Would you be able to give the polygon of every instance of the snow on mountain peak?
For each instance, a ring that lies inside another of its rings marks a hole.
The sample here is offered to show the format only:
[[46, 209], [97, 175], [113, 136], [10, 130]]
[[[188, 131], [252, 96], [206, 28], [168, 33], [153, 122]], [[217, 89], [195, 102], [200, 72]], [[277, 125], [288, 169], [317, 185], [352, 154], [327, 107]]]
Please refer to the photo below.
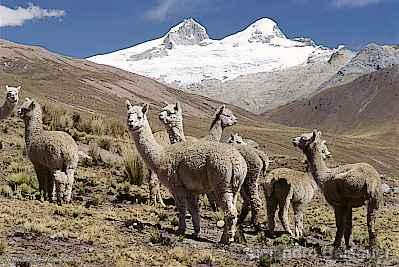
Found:
[[171, 49], [176, 47], [178, 45], [198, 45], [203, 41], [209, 39], [209, 37], [204, 27], [193, 19], [189, 18], [190, 19], [186, 19], [182, 22], [170, 29], [170, 31], [166, 34], [164, 38], [163, 43], [167, 49]]
[[245, 31], [250, 31], [252, 35], [251, 37], [255, 39], [256, 39], [257, 36], [264, 36], [262, 37], [272, 36], [282, 38], [287, 38], [279, 28], [276, 22], [268, 18], [261, 18], [254, 23], [249, 26]]
[[161, 38], [150, 41], [125, 49], [108, 54], [92, 57], [88, 59], [98, 63], [111, 65], [177, 86], [188, 86], [210, 80], [228, 81], [239, 76], [261, 72], [270, 72], [320, 61], [327, 62], [334, 50], [319, 46], [309, 39], [288, 39], [273, 20], [266, 18], [258, 20], [241, 31], [220, 40], [210, 39], [205, 28], [193, 19], [189, 18], [171, 28], [167, 34]]

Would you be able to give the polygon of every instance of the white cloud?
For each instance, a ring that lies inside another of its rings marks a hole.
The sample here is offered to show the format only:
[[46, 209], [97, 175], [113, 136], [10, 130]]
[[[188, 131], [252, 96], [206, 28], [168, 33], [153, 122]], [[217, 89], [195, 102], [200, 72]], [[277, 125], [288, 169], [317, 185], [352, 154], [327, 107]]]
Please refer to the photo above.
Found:
[[354, 8], [358, 7], [362, 7], [383, 2], [385, 0], [333, 0], [332, 3], [335, 6], [340, 8], [347, 7]]
[[145, 16], [149, 19], [153, 20], [157, 20], [161, 21], [166, 19], [168, 17], [178, 12], [180, 6], [180, 8], [186, 4], [190, 0], [158, 0], [158, 2], [156, 6], [146, 12]]
[[48, 17], [61, 17], [65, 15], [65, 11], [61, 10], [51, 9], [43, 9], [38, 6], [31, 4], [27, 8], [22, 7], [18, 7], [15, 9], [10, 8], [0, 4], [0, 27], [11, 26], [22, 26], [26, 21], [36, 19], [42, 19]]
[[144, 17], [150, 20], [159, 21], [163, 21], [168, 18], [179, 15], [192, 16], [203, 13], [215, 12], [219, 8], [219, 4], [222, 3], [222, 0], [157, 0], [156, 4], [152, 8], [148, 10], [144, 13]]

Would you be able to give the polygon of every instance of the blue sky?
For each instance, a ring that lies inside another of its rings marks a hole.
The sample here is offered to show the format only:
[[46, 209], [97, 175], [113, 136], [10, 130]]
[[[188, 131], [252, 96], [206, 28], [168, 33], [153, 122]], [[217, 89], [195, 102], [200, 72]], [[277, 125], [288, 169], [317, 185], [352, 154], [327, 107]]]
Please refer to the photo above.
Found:
[[218, 39], [242, 29], [261, 17], [268, 17], [274, 19], [285, 34], [290, 37], [310, 37], [318, 43], [334, 47], [342, 43], [355, 50], [370, 42], [394, 44], [399, 43], [399, 0], [240, 0], [115, 0], [111, 1], [93, 0], [40, 0], [34, 1], [0, 0], [0, 38], [22, 43], [40, 45], [52, 51], [70, 56], [83, 57], [112, 51], [127, 47], [164, 35], [170, 27], [188, 17], [193, 17], [206, 27], [211, 38]]

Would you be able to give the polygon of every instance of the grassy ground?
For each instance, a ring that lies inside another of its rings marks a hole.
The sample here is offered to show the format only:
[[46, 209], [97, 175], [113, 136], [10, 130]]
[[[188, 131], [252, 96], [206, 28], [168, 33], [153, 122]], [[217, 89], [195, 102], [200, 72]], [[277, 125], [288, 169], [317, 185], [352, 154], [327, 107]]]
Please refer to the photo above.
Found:
[[[0, 265], [8, 266], [17, 263], [29, 262], [34, 266], [247, 266], [311, 266], [354, 266], [399, 264], [399, 195], [391, 193], [385, 196], [385, 206], [381, 209], [377, 221], [378, 239], [381, 256], [370, 259], [367, 254], [367, 232], [364, 209], [356, 209], [354, 213], [354, 249], [331, 255], [331, 245], [335, 230], [333, 211], [318, 194], [305, 213], [306, 238], [302, 240], [295, 240], [283, 234], [272, 238], [265, 232], [256, 233], [247, 225], [242, 226], [246, 242], [222, 247], [217, 243], [223, 230], [215, 225], [223, 216], [219, 213], [214, 213], [203, 203], [201, 240], [193, 240], [190, 235], [192, 231], [190, 222], [187, 237], [177, 237], [174, 233], [177, 223], [173, 200], [168, 193], [164, 191], [167, 207], [163, 208], [149, 205], [147, 185], [132, 185], [125, 174], [123, 165], [113, 162], [94, 164], [85, 164], [79, 167], [74, 188], [72, 204], [60, 206], [34, 200], [37, 189], [37, 182], [31, 165], [24, 155], [23, 126], [17, 119], [11, 119], [0, 123], [0, 137], [2, 144], [0, 151]], [[301, 157], [285, 140], [300, 130], [291, 127], [287, 133], [278, 128], [264, 128], [260, 132], [249, 126], [244, 126], [236, 129], [261, 142], [271, 152], [277, 151], [291, 156], [280, 158], [273, 167], [284, 165], [300, 167]], [[100, 143], [102, 138], [85, 134], [80, 141], [88, 143], [93, 138]], [[399, 180], [387, 175], [385, 182], [392, 186], [399, 186]], [[200, 126], [198, 130], [188, 129], [199, 136], [207, 126]], [[339, 145], [345, 143], [340, 138]], [[117, 139], [107, 137], [118, 143]], [[352, 141], [347, 144], [354, 145]]]

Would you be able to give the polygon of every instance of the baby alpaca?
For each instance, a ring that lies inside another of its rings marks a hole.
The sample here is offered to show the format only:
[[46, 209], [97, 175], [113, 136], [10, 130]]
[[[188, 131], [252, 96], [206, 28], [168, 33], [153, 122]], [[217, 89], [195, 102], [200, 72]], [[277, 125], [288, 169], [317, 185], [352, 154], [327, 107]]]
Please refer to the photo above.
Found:
[[254, 148], [259, 148], [259, 144], [255, 141], [250, 139], [246, 139], [242, 138], [239, 134], [235, 133], [233, 134], [231, 134], [229, 140], [228, 138], [227, 143], [238, 144], [244, 144]]
[[198, 236], [200, 229], [200, 222], [198, 194], [216, 191], [218, 204], [223, 209], [225, 223], [221, 243], [228, 243], [234, 240], [236, 229], [237, 214], [236, 205], [237, 196], [245, 177], [247, 170], [247, 166], [244, 159], [233, 147], [223, 144], [211, 142], [183, 142], [163, 147], [156, 142], [153, 135], [147, 119], [148, 105], [140, 106], [133, 106], [127, 100], [128, 116], [127, 124], [131, 135], [141, 156], [149, 168], [157, 173], [160, 180], [173, 194], [179, 214], [179, 234], [184, 234], [186, 227], [185, 217], [187, 207], [191, 214], [194, 227], [194, 235]]
[[[25, 138], [27, 155], [33, 164], [38, 178], [39, 186], [39, 190], [43, 195], [45, 200], [53, 201], [53, 192], [58, 189], [53, 187], [59, 182], [55, 181], [54, 172], [61, 171], [65, 173], [67, 177], [65, 192], [57, 192], [57, 196], [62, 194], [64, 202], [71, 202], [72, 188], [74, 180], [74, 174], [78, 164], [79, 157], [78, 146], [70, 135], [64, 132], [58, 131], [46, 131], [43, 129], [42, 116], [42, 110], [40, 105], [37, 101], [27, 98], [18, 111], [19, 117], [23, 119], [25, 124]], [[59, 174], [56, 176], [61, 179]]]
[[6, 95], [6, 99], [4, 103], [0, 108], [0, 120], [3, 120], [10, 116], [14, 109], [17, 105], [19, 98], [19, 92], [21, 88], [21, 86], [15, 87], [11, 87], [7, 85], [6, 88], [7, 92]]
[[[275, 215], [278, 208], [279, 210], [279, 218], [283, 226], [284, 230], [294, 237], [299, 237], [303, 236], [303, 212], [307, 205], [312, 199], [317, 189], [317, 185], [312, 177], [307, 173], [287, 168], [279, 168], [271, 171], [261, 184], [265, 196], [267, 211], [269, 230], [272, 234], [274, 232], [275, 224]], [[291, 203], [294, 212], [295, 234], [291, 229], [288, 219], [288, 210]], [[322, 143], [322, 154], [323, 158], [330, 157], [331, 154], [328, 150], [324, 140]]]
[[315, 129], [312, 133], [303, 135], [293, 139], [293, 144], [301, 150], [305, 155], [308, 161], [309, 171], [320, 188], [328, 203], [334, 207], [337, 230], [334, 243], [334, 248], [340, 248], [343, 236], [348, 249], [351, 245], [352, 223], [352, 208], [360, 207], [366, 204], [367, 208], [367, 222], [369, 237], [369, 245], [371, 249], [376, 246], [376, 240], [375, 223], [376, 213], [383, 200], [383, 195], [381, 189], [381, 176], [370, 164], [364, 163], [348, 164], [339, 166], [335, 168], [328, 168], [323, 158], [321, 132]]

